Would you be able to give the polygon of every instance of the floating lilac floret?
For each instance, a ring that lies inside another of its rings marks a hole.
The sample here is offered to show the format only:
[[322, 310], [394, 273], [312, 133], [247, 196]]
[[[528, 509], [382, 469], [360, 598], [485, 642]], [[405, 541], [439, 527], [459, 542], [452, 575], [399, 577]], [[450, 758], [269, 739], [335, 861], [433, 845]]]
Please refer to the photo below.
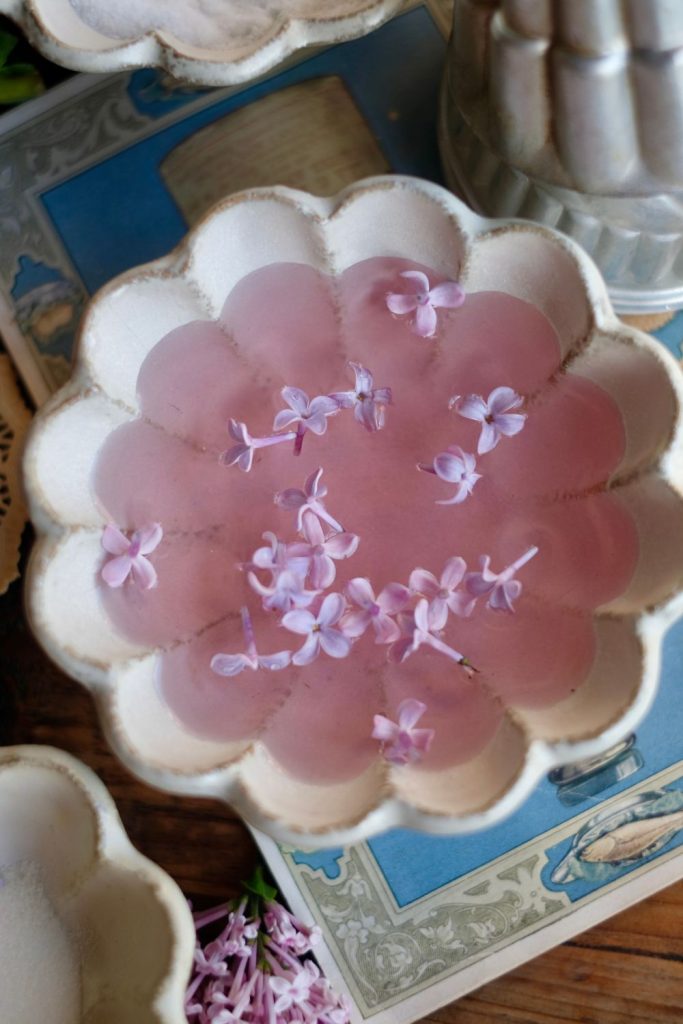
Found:
[[482, 424], [477, 450], [480, 455], [487, 453], [495, 448], [503, 436], [513, 437], [523, 429], [527, 417], [525, 413], [513, 412], [522, 406], [524, 399], [510, 387], [503, 386], [493, 389], [486, 400], [480, 395], [454, 396], [449, 400], [449, 408], [454, 408], [459, 415]]
[[246, 607], [242, 607], [241, 612], [246, 651], [242, 653], [234, 654], [218, 653], [211, 658], [211, 670], [221, 676], [232, 677], [240, 673], [245, 669], [257, 670], [262, 668], [274, 671], [286, 668], [291, 663], [291, 651], [283, 651], [270, 655], [259, 655], [257, 651], [253, 626], [249, 612]]
[[425, 704], [413, 698], [408, 698], [400, 703], [397, 710], [397, 723], [382, 715], [375, 715], [372, 737], [382, 743], [384, 757], [393, 764], [402, 765], [418, 762], [428, 752], [435, 734], [433, 729], [415, 728], [427, 708]]
[[282, 625], [290, 631], [307, 637], [305, 644], [292, 656], [292, 662], [299, 666], [307, 665], [317, 658], [321, 649], [330, 656], [336, 658], [344, 658], [349, 654], [351, 647], [351, 640], [339, 629], [334, 628], [344, 614], [346, 603], [342, 595], [337, 592], [325, 596], [317, 615], [305, 610], [288, 612], [282, 619]]
[[261, 536], [267, 541], [267, 545], [257, 549], [252, 556], [251, 562], [242, 564], [241, 568], [249, 570], [257, 570], [270, 571], [274, 582], [282, 572], [289, 571], [305, 579], [309, 570], [310, 562], [310, 554], [306, 551], [296, 552], [296, 549], [302, 549], [301, 545], [287, 544], [279, 540], [273, 532], [267, 531]]
[[360, 536], [348, 532], [334, 533], [326, 537], [318, 517], [310, 511], [306, 511], [303, 516], [302, 530], [306, 543], [289, 545], [289, 555], [309, 561], [308, 569], [310, 584], [315, 590], [324, 590], [334, 582], [336, 575], [335, 561], [345, 559], [353, 555], [356, 551], [360, 542]]
[[143, 589], [150, 589], [157, 584], [157, 572], [146, 557], [156, 549], [163, 537], [163, 531], [160, 523], [153, 523], [134, 531], [129, 539], [119, 528], [111, 523], [104, 528], [101, 543], [107, 553], [114, 556], [105, 563], [101, 571], [101, 577], [107, 585], [113, 588], [120, 588], [129, 576]]
[[295, 454], [300, 453], [305, 433], [309, 431], [317, 435], [323, 435], [327, 429], [327, 418], [338, 413], [340, 409], [339, 404], [330, 396], [317, 396], [311, 400], [305, 391], [296, 387], [287, 386], [282, 389], [281, 394], [289, 408], [278, 412], [275, 417], [273, 427], [276, 432], [296, 425], [295, 444]]
[[237, 465], [243, 472], [249, 472], [252, 467], [255, 450], [294, 440], [297, 436], [295, 432], [275, 435], [263, 438], [252, 438], [245, 424], [230, 418], [228, 425], [228, 431], [237, 444], [221, 454], [220, 459], [221, 463], [227, 466]]
[[432, 465], [421, 463], [417, 465], [419, 470], [436, 475], [445, 482], [454, 483], [458, 485], [456, 492], [451, 499], [435, 501], [441, 505], [461, 504], [472, 492], [481, 475], [476, 472], [476, 459], [474, 455], [465, 452], [458, 446], [449, 446], [447, 451], [438, 454], [434, 459]]
[[380, 430], [384, 426], [386, 406], [392, 404], [392, 391], [389, 387], [375, 388], [373, 374], [359, 363], [349, 361], [349, 365], [355, 376], [354, 390], [333, 393], [329, 397], [337, 402], [340, 408], [353, 408], [355, 418], [371, 432]]
[[397, 583], [388, 584], [376, 598], [372, 585], [368, 579], [357, 577], [348, 582], [345, 588], [346, 597], [355, 605], [357, 610], [350, 610], [343, 619], [342, 627], [345, 634], [353, 638], [361, 636], [372, 623], [375, 636], [375, 642], [379, 644], [388, 644], [400, 639], [400, 629], [393, 616], [405, 610], [411, 601], [411, 594], [409, 588]]
[[418, 568], [411, 573], [409, 581], [410, 590], [430, 600], [430, 608], [433, 619], [438, 622], [442, 616], [445, 623], [449, 611], [463, 618], [470, 615], [477, 600], [459, 588], [467, 572], [467, 565], [462, 557], [456, 556], [446, 562], [440, 580], [426, 570]]
[[467, 657], [448, 645], [434, 634], [441, 630], [445, 624], [448, 612], [438, 608], [433, 610], [426, 598], [420, 598], [412, 615], [399, 617], [403, 635], [389, 649], [390, 660], [400, 664], [423, 645], [427, 645], [438, 651], [457, 663], [469, 674], [476, 672]]
[[459, 284], [452, 281], [444, 282], [431, 288], [427, 275], [420, 271], [403, 271], [400, 276], [414, 282], [414, 289], [412, 293], [389, 293], [386, 297], [387, 306], [393, 314], [401, 316], [415, 312], [413, 331], [423, 338], [432, 337], [436, 331], [438, 319], [436, 309], [441, 308], [448, 308], [452, 309], [460, 307], [465, 302], [465, 293]]
[[523, 587], [522, 583], [515, 578], [516, 573], [540, 552], [538, 547], [532, 546], [521, 556], [500, 573], [491, 572], [490, 565], [491, 561], [490, 556], [484, 555], [480, 557], [481, 572], [467, 574], [464, 581], [466, 589], [476, 598], [483, 596], [488, 596], [487, 606], [495, 611], [514, 612], [514, 602], [521, 594]]
[[323, 471], [321, 466], [306, 479], [303, 490], [295, 488], [289, 488], [275, 494], [275, 505], [283, 509], [297, 511], [297, 528], [301, 533], [303, 529], [303, 516], [307, 510], [313, 513], [339, 533], [345, 532], [343, 526], [328, 513], [323, 504], [321, 499], [327, 495], [327, 486], [320, 484]]
[[270, 611], [288, 612], [294, 609], [308, 608], [319, 594], [318, 590], [306, 590], [304, 577], [293, 571], [287, 569], [277, 574], [269, 585], [261, 582], [253, 572], [249, 572], [247, 577], [252, 589], [262, 597], [263, 608]]

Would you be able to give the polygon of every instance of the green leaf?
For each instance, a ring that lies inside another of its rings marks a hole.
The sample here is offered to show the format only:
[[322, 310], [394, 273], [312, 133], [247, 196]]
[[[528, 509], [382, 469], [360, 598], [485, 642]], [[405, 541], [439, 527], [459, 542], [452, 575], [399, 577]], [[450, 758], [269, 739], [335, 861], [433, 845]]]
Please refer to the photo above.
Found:
[[0, 30], [0, 67], [4, 66], [9, 56], [15, 47], [18, 41], [14, 35]]
[[249, 893], [267, 902], [275, 900], [278, 894], [277, 889], [269, 885], [264, 879], [262, 866], [258, 865], [249, 880], [243, 884], [244, 889]]
[[29, 68], [25, 71], [21, 65], [13, 65], [0, 70], [0, 105], [13, 105], [33, 98], [45, 92], [45, 86], [40, 76], [35, 69]]

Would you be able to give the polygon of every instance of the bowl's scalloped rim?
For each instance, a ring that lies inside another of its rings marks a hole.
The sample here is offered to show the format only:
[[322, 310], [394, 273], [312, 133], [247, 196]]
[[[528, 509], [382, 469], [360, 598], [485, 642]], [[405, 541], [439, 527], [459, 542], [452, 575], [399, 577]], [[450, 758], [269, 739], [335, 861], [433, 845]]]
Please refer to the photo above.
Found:
[[153, 894], [156, 901], [163, 907], [172, 935], [171, 965], [164, 978], [160, 980], [150, 1006], [158, 1015], [163, 1024], [184, 1024], [184, 995], [192, 963], [196, 937], [192, 916], [185, 897], [175, 881], [160, 867], [139, 851], [132, 843], [126, 831], [113, 798], [101, 779], [87, 766], [67, 752], [49, 745], [20, 744], [0, 748], [0, 786], [3, 769], [15, 764], [61, 772], [81, 792], [97, 822], [97, 844], [93, 855], [94, 875], [105, 865], [109, 864], [132, 872]]
[[635, 729], [655, 700], [660, 672], [662, 640], [669, 626], [683, 616], [683, 591], [629, 618], [643, 650], [643, 668], [640, 686], [625, 712], [598, 734], [582, 739], [547, 741], [532, 737], [513, 714], [512, 720], [524, 735], [526, 750], [524, 762], [510, 786], [485, 808], [459, 817], [425, 811], [393, 795], [384, 799], [357, 820], [306, 830], [273, 818], [246, 787], [238, 771], [239, 762], [213, 770], [189, 775], [150, 766], [126, 745], [107, 705], [107, 695], [112, 689], [107, 672], [77, 659], [53, 642], [34, 613], [33, 600], [39, 581], [39, 564], [65, 530], [41, 505], [39, 480], [32, 478], [31, 454], [35, 439], [64, 402], [86, 395], [95, 386], [88, 375], [84, 347], [91, 315], [99, 300], [144, 276], [187, 276], [197, 286], [191, 274], [193, 251], [205, 225], [236, 204], [266, 198], [283, 202], [323, 225], [358, 196], [389, 188], [413, 190], [438, 202], [446, 216], [459, 227], [467, 245], [494, 231], [509, 228], [538, 235], [563, 248], [572, 259], [583, 282], [595, 329], [606, 336], [626, 336], [662, 364], [678, 405], [678, 415], [669, 443], [656, 462], [657, 475], [683, 500], [683, 374], [674, 357], [652, 337], [620, 321], [612, 310], [604, 281], [590, 259], [574, 241], [551, 228], [514, 218], [482, 218], [441, 186], [408, 176], [384, 175], [364, 179], [342, 190], [337, 196], [323, 198], [279, 185], [246, 190], [225, 198], [209, 211], [172, 251], [161, 258], [128, 270], [103, 286], [92, 297], [79, 331], [73, 376], [42, 408], [30, 428], [24, 460], [25, 487], [29, 512], [38, 534], [27, 568], [26, 602], [29, 621], [42, 646], [59, 667], [92, 691], [108, 743], [133, 774], [152, 786], [172, 793], [219, 799], [233, 807], [250, 825], [265, 832], [279, 842], [297, 846], [344, 846], [391, 828], [407, 828], [439, 835], [465, 834], [489, 827], [519, 808], [548, 770], [567, 763], [599, 756]]
[[46, 25], [42, 8], [44, 0], [0, 0], [0, 11], [19, 25], [37, 49], [54, 62], [79, 72], [109, 73], [152, 66], [162, 69], [179, 81], [198, 86], [234, 86], [245, 84], [266, 74], [304, 49], [333, 45], [363, 36], [402, 11], [406, 0], [366, 0], [358, 10], [347, 15], [317, 18], [293, 16], [285, 16], [280, 25], [254, 41], [254, 47], [235, 59], [226, 48], [207, 49], [189, 44], [162, 30], [154, 30], [130, 39], [122, 40], [107, 36], [83, 23], [84, 27], [110, 44], [98, 50], [87, 49], [54, 34]]

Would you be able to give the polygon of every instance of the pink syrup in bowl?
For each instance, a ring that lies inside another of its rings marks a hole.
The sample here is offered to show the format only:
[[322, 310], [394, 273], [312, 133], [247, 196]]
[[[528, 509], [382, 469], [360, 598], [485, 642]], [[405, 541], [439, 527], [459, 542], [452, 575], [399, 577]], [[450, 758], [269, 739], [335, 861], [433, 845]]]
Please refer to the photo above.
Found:
[[[393, 315], [387, 308], [387, 292], [410, 292], [412, 285], [399, 274], [416, 266], [400, 259], [364, 260], [334, 280], [302, 264], [272, 264], [245, 277], [229, 294], [218, 323], [195, 322], [175, 330], [152, 349], [138, 377], [141, 417], [113, 433], [98, 456], [93, 488], [110, 521], [129, 531], [154, 521], [163, 524], [164, 540], [150, 556], [159, 577], [154, 589], [99, 587], [113, 626], [127, 637], [159, 650], [158, 685], [168, 707], [190, 732], [213, 739], [261, 739], [287, 772], [308, 781], [325, 782], [355, 777], [378, 756], [378, 742], [371, 736], [374, 713], [394, 716], [400, 702], [410, 697], [427, 705], [420, 725], [434, 730], [433, 743], [421, 763], [432, 770], [471, 760], [490, 742], [507, 707], [544, 708], [564, 699], [587, 678], [596, 653], [593, 610], [625, 592], [639, 556], [636, 528], [618, 495], [603, 488], [625, 454], [624, 424], [614, 400], [592, 381], [562, 369], [559, 342], [549, 321], [531, 305], [500, 292], [472, 293], [458, 309], [439, 309], [435, 337], [418, 337], [410, 315]], [[326, 510], [361, 541], [353, 556], [335, 562], [336, 578], [328, 590], [341, 593], [350, 578], [368, 577], [377, 593], [389, 582], [406, 583], [417, 566], [439, 576], [447, 559], [459, 554], [475, 573], [484, 553], [498, 573], [531, 547], [540, 550], [518, 573], [523, 589], [511, 613], [491, 610], [480, 597], [469, 619], [450, 614], [442, 640], [464, 654], [479, 671], [473, 676], [425, 644], [400, 665], [391, 663], [370, 628], [342, 659], [322, 654], [309, 665], [272, 671], [262, 668], [225, 678], [210, 669], [215, 653], [244, 651], [240, 608], [249, 607], [260, 654], [299, 649], [306, 638], [280, 626], [281, 614], [265, 611], [243, 568], [268, 530], [287, 542], [297, 542], [296, 512], [275, 506], [274, 493], [297, 487], [322, 466]], [[219, 463], [220, 454], [236, 443], [226, 432], [229, 418], [246, 423], [252, 437], [271, 436], [284, 385], [302, 387], [310, 397], [353, 389], [349, 360], [371, 369], [375, 386], [393, 389], [383, 429], [369, 433], [347, 408], [329, 418], [323, 436], [307, 433], [298, 458], [292, 442], [256, 450], [250, 472]], [[481, 478], [466, 501], [449, 507], [435, 503], [453, 496], [454, 485], [416, 468], [453, 445], [476, 455], [481, 425], [448, 408], [453, 395], [486, 395], [504, 385], [523, 397], [524, 429], [476, 459]], [[434, 285], [440, 278], [421, 267]]]

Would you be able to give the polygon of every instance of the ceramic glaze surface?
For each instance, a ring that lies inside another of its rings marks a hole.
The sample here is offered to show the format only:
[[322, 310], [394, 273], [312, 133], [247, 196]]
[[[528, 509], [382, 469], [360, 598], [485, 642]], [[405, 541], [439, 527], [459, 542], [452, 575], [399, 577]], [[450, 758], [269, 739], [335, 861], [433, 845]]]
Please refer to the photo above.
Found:
[[[505, 706], [544, 707], [565, 698], [585, 681], [596, 654], [591, 611], [623, 593], [633, 573], [639, 544], [630, 514], [617, 497], [601, 490], [624, 456], [624, 427], [618, 407], [605, 391], [577, 373], [562, 372], [560, 343], [549, 321], [529, 304], [500, 292], [477, 292], [459, 309], [442, 314], [436, 339], [423, 339], [386, 308], [385, 294], [404, 285], [399, 273], [416, 267], [403, 260], [375, 259], [353, 265], [336, 281], [303, 264], [275, 264], [253, 272], [231, 290], [218, 322], [197, 321], [175, 330], [150, 351], [138, 378], [140, 417], [112, 434], [100, 454], [93, 485], [107, 517], [128, 529], [159, 520], [167, 534], [152, 558], [160, 578], [157, 588], [142, 592], [130, 578], [119, 590], [99, 585], [108, 616], [126, 638], [160, 650], [158, 673], [165, 702], [189, 729], [213, 739], [241, 740], [259, 736], [286, 771], [315, 783], [355, 777], [378, 757], [378, 744], [370, 738], [373, 712], [392, 712], [405, 696], [424, 701], [436, 739], [422, 766], [435, 769], [472, 760], [492, 740]], [[485, 552], [502, 568], [534, 544], [541, 552], [523, 575], [525, 590], [513, 614], [495, 613], [480, 604], [470, 619], [450, 618], [445, 639], [469, 657], [481, 672], [473, 681], [435, 652], [423, 650], [401, 666], [387, 664], [386, 648], [363, 636], [343, 661], [321, 655], [312, 665], [273, 673], [263, 668], [227, 680], [210, 671], [212, 653], [243, 650], [239, 606], [249, 605], [261, 650], [297, 649], [301, 640], [278, 625], [280, 615], [263, 611], [238, 564], [247, 562], [267, 529], [284, 539], [296, 540], [295, 514], [273, 507], [273, 494], [300, 483], [319, 466], [324, 467], [328, 510], [362, 540], [356, 555], [337, 563], [336, 592], [353, 576], [369, 577], [377, 592], [393, 580], [407, 584], [412, 568], [425, 567], [439, 576], [447, 558], [460, 554], [474, 570]], [[229, 415], [248, 424], [253, 436], [269, 435], [283, 384], [296, 384], [314, 396], [344, 389], [348, 383], [347, 359], [371, 367], [377, 384], [391, 386], [395, 398], [382, 431], [368, 434], [348, 412], [333, 416], [323, 437], [307, 435], [300, 458], [293, 457], [291, 444], [260, 451], [250, 474], [219, 465]], [[477, 461], [482, 478], [465, 504], [445, 508], [435, 502], [448, 496], [448, 485], [416, 468], [452, 443], [476, 452], [479, 427], [447, 408], [452, 394], [488, 393], [503, 384], [525, 395], [526, 428]], [[431, 268], [422, 267], [434, 285], [439, 279]]]

